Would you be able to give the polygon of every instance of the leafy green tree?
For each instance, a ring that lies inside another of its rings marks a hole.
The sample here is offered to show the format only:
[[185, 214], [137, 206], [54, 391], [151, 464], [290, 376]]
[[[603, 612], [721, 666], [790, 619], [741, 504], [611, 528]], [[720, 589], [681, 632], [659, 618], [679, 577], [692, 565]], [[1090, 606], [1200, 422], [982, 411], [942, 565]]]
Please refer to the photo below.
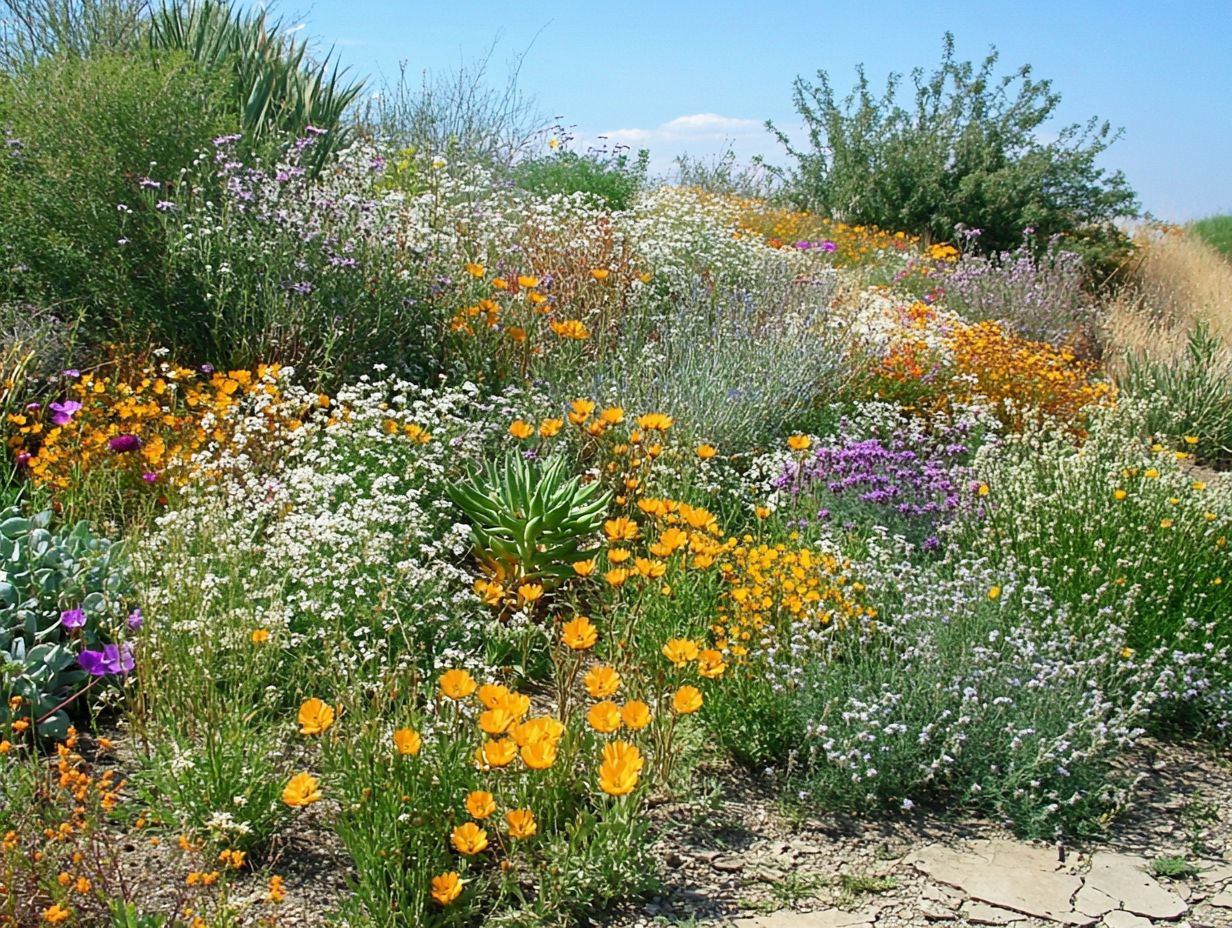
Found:
[[1095, 119], [1064, 127], [1051, 138], [1045, 126], [1061, 100], [1048, 80], [1033, 80], [1029, 64], [1000, 79], [994, 74], [999, 55], [994, 47], [980, 65], [955, 60], [953, 34], [946, 33], [940, 67], [928, 76], [920, 67], [911, 72], [914, 106], [905, 109], [898, 101], [902, 75], [891, 73], [883, 95], [876, 97], [861, 64], [854, 90], [840, 103], [827, 73], [819, 69], [815, 85], [796, 78], [793, 102], [807, 129], [807, 147], [799, 148], [770, 121], [766, 125], [796, 163], [786, 177], [791, 196], [800, 205], [845, 221], [916, 232], [931, 240], [950, 240], [958, 224], [981, 230], [980, 247], [990, 250], [1010, 249], [1021, 240], [1023, 229], [1033, 227], [1040, 240], [1137, 213], [1136, 198], [1121, 171], [1109, 174], [1095, 162], [1122, 133]]

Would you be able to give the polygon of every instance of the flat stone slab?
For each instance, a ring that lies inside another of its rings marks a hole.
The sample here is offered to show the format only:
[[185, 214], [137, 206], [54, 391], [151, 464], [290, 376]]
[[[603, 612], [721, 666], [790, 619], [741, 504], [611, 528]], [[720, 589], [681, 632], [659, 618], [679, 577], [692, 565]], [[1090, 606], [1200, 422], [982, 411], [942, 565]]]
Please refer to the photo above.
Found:
[[1092, 855], [1091, 866], [1085, 878], [1085, 886], [1117, 900], [1120, 909], [1145, 918], [1170, 920], [1178, 918], [1188, 910], [1188, 905], [1180, 896], [1164, 888], [1146, 872], [1147, 861], [1140, 857], [1101, 851]]
[[976, 842], [969, 853], [961, 853], [940, 845], [929, 845], [907, 859], [911, 865], [935, 880], [961, 889], [972, 899], [1002, 909], [1069, 924], [1092, 924], [1096, 919], [1074, 911], [1071, 901], [1083, 885], [1081, 878], [1059, 871], [1060, 866], [1054, 851], [1012, 841]]
[[1209, 905], [1222, 908], [1232, 909], [1232, 892], [1228, 891], [1224, 891], [1217, 894], [1206, 900]]
[[1152, 928], [1153, 924], [1149, 919], [1121, 910], [1117, 910], [1108, 913], [1101, 924], [1102, 928]]
[[736, 919], [734, 923], [737, 928], [873, 928], [878, 911], [851, 912], [838, 909], [823, 910], [825, 911], [803, 913], [790, 910], [784, 910], [757, 917]]

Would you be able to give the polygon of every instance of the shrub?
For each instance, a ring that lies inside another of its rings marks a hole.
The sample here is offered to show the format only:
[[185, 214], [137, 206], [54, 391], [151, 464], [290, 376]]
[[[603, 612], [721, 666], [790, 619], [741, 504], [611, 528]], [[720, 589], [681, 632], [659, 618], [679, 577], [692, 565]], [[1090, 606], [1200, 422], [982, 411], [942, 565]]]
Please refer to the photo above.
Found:
[[[149, 181], [151, 173], [165, 180], [190, 163], [201, 145], [225, 127], [218, 87], [180, 55], [136, 55], [91, 59], [49, 58], [27, 71], [0, 78], [0, 127], [7, 144], [0, 156], [0, 265], [13, 270], [0, 281], [0, 299], [54, 307], [63, 328], [81, 319], [81, 335], [91, 344], [119, 339], [140, 344], [168, 327], [175, 316], [167, 307], [195, 299], [166, 274], [160, 224], [147, 221], [155, 205], [169, 196], [166, 183]], [[157, 191], [144, 209], [144, 187]]]
[[312, 152], [311, 163], [316, 170], [347, 143], [352, 133], [343, 120], [343, 115], [362, 90], [362, 83], [344, 83], [336, 64], [331, 75], [329, 60], [313, 61], [307, 57], [307, 42], [298, 42], [283, 29], [282, 20], [271, 20], [267, 11], [245, 12], [229, 0], [164, 0], [149, 17], [147, 35], [152, 50], [184, 53], [206, 72], [220, 75], [228, 89], [228, 105], [233, 119], [255, 143], [303, 134], [309, 125], [320, 131], [322, 137]]
[[1226, 257], [1232, 258], [1232, 215], [1217, 215], [1195, 221], [1189, 227], [1191, 231], [1207, 244], [1221, 253]]
[[544, 158], [531, 159], [515, 165], [512, 172], [513, 180], [521, 187], [541, 195], [583, 193], [592, 196], [606, 209], [613, 211], [627, 210], [645, 183], [650, 153], [643, 148], [632, 160], [626, 152], [610, 154], [592, 151], [585, 154], [564, 150]]
[[881, 98], [874, 95], [861, 65], [855, 89], [840, 105], [826, 71], [818, 71], [815, 86], [798, 77], [794, 86], [794, 104], [806, 127], [809, 147], [797, 150], [785, 134], [768, 124], [795, 163], [787, 189], [798, 204], [846, 221], [914, 232], [945, 241], [959, 223], [983, 230], [982, 245], [993, 252], [1014, 247], [1023, 228], [1032, 227], [1045, 237], [1108, 221], [1136, 210], [1135, 198], [1121, 173], [1107, 174], [1095, 161], [1118, 137], [1105, 122], [1063, 127], [1055, 141], [1045, 144], [1034, 133], [1052, 115], [1060, 99], [1048, 81], [1033, 81], [1029, 65], [997, 80], [994, 74], [999, 55], [994, 48], [979, 66], [954, 60], [954, 36], [946, 33], [940, 67], [927, 77], [922, 69], [913, 70], [914, 111], [896, 103], [901, 75], [891, 74]]

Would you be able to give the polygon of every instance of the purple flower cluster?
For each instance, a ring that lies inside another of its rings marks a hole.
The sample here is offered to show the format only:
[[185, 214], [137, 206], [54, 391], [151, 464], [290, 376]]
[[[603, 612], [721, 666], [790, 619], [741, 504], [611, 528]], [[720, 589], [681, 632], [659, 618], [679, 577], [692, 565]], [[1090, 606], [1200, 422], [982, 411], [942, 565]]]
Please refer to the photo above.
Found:
[[970, 450], [964, 442], [940, 440], [927, 447], [913, 448], [901, 437], [885, 442], [877, 438], [847, 439], [837, 445], [818, 448], [810, 460], [790, 463], [773, 485], [790, 493], [798, 509], [806, 510], [810, 521], [835, 522], [846, 527], [879, 525], [933, 550], [940, 547], [935, 528], [972, 499], [970, 470], [960, 463]]

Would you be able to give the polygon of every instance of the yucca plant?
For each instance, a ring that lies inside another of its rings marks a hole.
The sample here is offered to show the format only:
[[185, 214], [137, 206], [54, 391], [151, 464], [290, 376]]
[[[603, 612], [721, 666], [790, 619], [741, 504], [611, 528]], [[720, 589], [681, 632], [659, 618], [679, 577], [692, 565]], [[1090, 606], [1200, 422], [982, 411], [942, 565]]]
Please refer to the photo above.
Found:
[[330, 52], [320, 62], [307, 58], [307, 42], [298, 42], [284, 31], [282, 20], [269, 18], [265, 10], [247, 14], [225, 0], [172, 0], [151, 13], [148, 38], [153, 49], [181, 50], [208, 71], [231, 72], [234, 95], [244, 129], [255, 143], [278, 133], [301, 133], [309, 125], [327, 131], [315, 144], [315, 167], [319, 168], [328, 156], [348, 142], [350, 131], [342, 123], [343, 114], [362, 90], [363, 82], [345, 82], [336, 62], [330, 69]]
[[588, 558], [595, 548], [586, 549], [602, 524], [611, 496], [596, 482], [583, 484], [579, 475], [569, 476], [566, 459], [557, 456], [544, 463], [526, 460], [520, 455], [510, 455], [500, 464], [489, 462], [470, 481], [450, 487], [449, 496], [470, 520], [477, 557], [498, 583], [536, 583], [549, 590], [572, 573], [572, 563]]

